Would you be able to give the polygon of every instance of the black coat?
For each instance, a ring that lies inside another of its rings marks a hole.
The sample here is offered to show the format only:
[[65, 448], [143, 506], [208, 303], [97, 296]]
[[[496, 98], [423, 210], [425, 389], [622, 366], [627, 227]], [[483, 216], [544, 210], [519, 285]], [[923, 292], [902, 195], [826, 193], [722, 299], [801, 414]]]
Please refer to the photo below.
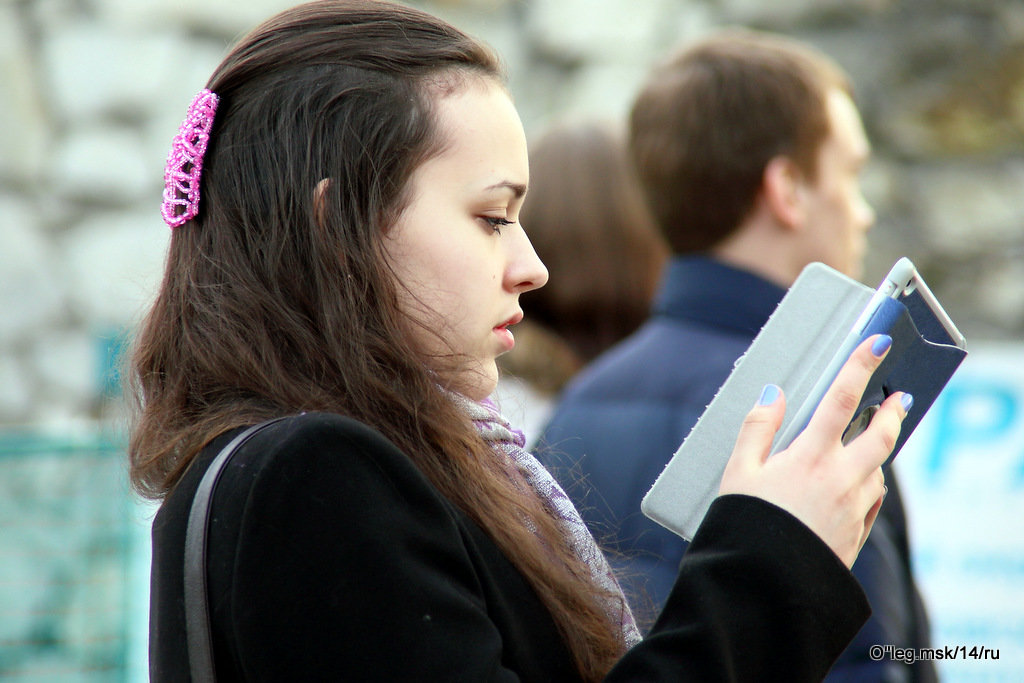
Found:
[[[308, 414], [271, 425], [250, 440], [227, 465], [214, 496], [208, 567], [215, 659], [220, 680], [485, 681], [578, 681], [569, 653], [548, 613], [525, 580], [487, 535], [428, 482], [407, 456], [377, 432], [354, 420], [331, 414]], [[674, 590], [650, 635], [624, 657], [607, 678], [620, 681], [819, 680], [868, 616], [869, 608], [857, 581], [822, 541], [790, 514], [755, 498], [729, 495], [716, 501], [686, 554]], [[217, 438], [201, 454], [160, 509], [153, 525], [150, 664], [152, 681], [189, 680], [183, 599], [183, 547], [188, 510], [200, 477], [233, 432]]]

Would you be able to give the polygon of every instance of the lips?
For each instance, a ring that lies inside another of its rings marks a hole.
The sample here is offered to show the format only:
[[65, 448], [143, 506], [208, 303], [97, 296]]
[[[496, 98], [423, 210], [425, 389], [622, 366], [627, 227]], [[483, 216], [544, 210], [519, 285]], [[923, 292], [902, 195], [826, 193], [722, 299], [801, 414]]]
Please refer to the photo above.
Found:
[[523, 320], [524, 314], [520, 311], [507, 320], [496, 327], [504, 329], [510, 326], [517, 324]]
[[507, 320], [494, 327], [494, 331], [499, 337], [506, 351], [508, 351], [514, 348], [515, 342], [514, 336], [508, 327], [516, 324], [522, 321], [524, 314], [520, 311]]

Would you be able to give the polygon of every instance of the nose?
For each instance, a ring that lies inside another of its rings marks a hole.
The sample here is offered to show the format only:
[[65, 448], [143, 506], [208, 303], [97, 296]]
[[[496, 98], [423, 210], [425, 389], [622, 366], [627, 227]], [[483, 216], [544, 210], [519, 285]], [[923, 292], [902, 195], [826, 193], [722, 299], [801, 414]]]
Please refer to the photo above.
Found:
[[504, 285], [507, 290], [519, 294], [540, 288], [547, 283], [549, 275], [548, 270], [537, 254], [525, 232], [521, 228], [512, 232], [512, 240], [510, 257], [504, 275], [505, 280]]

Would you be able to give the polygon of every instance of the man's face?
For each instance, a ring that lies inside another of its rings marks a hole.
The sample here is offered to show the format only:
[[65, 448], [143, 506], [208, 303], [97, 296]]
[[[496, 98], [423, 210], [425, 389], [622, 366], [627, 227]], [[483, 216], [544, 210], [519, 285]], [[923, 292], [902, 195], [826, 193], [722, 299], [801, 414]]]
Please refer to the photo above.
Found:
[[818, 176], [811, 182], [802, 182], [810, 261], [820, 261], [855, 279], [861, 277], [867, 242], [867, 233], [875, 219], [874, 211], [862, 194], [860, 176], [870, 154], [870, 147], [857, 109], [848, 95], [840, 90], [834, 90], [827, 96], [827, 109], [831, 131], [818, 151]]

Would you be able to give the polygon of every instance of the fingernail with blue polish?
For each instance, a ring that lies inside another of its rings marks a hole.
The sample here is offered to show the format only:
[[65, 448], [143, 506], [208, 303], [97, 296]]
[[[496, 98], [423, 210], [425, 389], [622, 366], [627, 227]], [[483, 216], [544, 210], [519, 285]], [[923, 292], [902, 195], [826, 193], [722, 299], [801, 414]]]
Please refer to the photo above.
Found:
[[763, 389], [757, 402], [757, 406], [765, 406], [773, 404], [778, 399], [780, 392], [779, 387], [773, 384], [767, 384]]
[[909, 411], [913, 405], [914, 401], [912, 394], [908, 393], [903, 393], [900, 400], [905, 412], [909, 412]]
[[879, 336], [873, 343], [871, 349], [872, 353], [877, 357], [883, 356], [889, 349], [892, 343], [892, 338], [889, 336], [884, 334]]

